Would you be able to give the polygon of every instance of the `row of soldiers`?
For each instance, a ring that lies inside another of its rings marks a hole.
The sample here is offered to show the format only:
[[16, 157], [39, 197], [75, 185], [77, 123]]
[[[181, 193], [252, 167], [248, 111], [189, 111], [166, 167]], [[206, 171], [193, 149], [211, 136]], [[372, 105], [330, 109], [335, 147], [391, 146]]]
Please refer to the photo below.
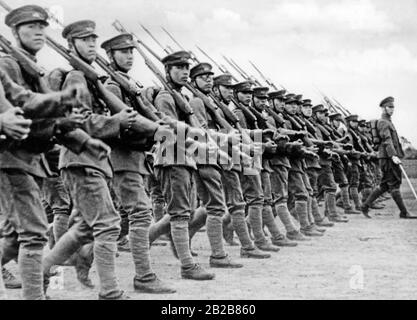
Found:
[[[241, 246], [241, 258], [268, 259], [282, 247], [292, 247], [321, 236], [336, 223], [347, 223], [349, 214], [367, 214], [385, 192], [398, 189], [398, 175], [396, 185], [381, 172], [368, 124], [353, 115], [344, 119], [340, 113], [330, 113], [323, 105], [313, 106], [312, 101], [284, 90], [271, 92], [267, 87], [254, 87], [250, 81], [235, 83], [230, 73], [216, 76], [210, 63], [200, 63], [191, 67], [191, 54], [181, 50], [162, 58], [166, 88], [147, 88], [141, 92], [140, 100], [155, 107], [157, 119], [144, 116], [135, 99], [114, 76], [94, 81], [73, 63], [74, 70], [55, 69], [45, 79], [28, 73], [20, 60], [11, 55], [0, 57], [0, 130], [1, 138], [0, 169], [0, 212], [6, 217], [2, 230], [1, 261], [4, 279], [9, 288], [22, 286], [23, 299], [45, 299], [53, 267], [59, 265], [75, 265], [78, 280], [87, 287], [95, 287], [88, 275], [94, 259], [100, 283], [99, 298], [107, 301], [126, 298], [117, 281], [115, 262], [118, 249], [130, 251], [135, 265], [134, 290], [141, 293], [168, 294], [177, 291], [158, 278], [151, 266], [150, 245], [167, 235], [180, 262], [182, 279], [213, 280], [216, 276], [198, 264], [191, 249], [191, 238], [205, 226], [211, 250], [209, 267], [235, 269], [245, 267], [227, 254], [225, 243]], [[28, 5], [9, 11], [4, 23], [12, 29], [18, 49], [33, 61], [45, 43], [49, 14], [40, 6]], [[63, 29], [62, 36], [68, 43], [68, 52], [90, 66], [98, 56], [96, 25], [92, 20], [76, 21]], [[116, 74], [136, 86], [129, 74], [134, 62], [135, 40], [131, 34], [123, 33], [101, 43]], [[45, 207], [51, 210], [54, 242], [49, 253], [45, 256], [44, 249], [48, 240], [48, 220]], [[381, 145], [389, 145], [389, 157], [400, 156], [399, 143], [386, 134]], [[21, 285], [5, 267], [12, 259], [18, 261]], [[410, 217], [395, 191], [392, 197], [399, 203], [402, 217]], [[392, 110], [393, 98], [381, 102], [382, 110]], [[183, 95], [183, 88], [194, 88], [191, 98]], [[337, 211], [337, 190], [344, 212]], [[284, 225], [285, 233], [280, 230], [277, 219]], [[324, 212], [318, 205], [324, 199]], [[208, 108], [213, 101], [219, 108]], [[384, 187], [371, 192], [379, 184]]]

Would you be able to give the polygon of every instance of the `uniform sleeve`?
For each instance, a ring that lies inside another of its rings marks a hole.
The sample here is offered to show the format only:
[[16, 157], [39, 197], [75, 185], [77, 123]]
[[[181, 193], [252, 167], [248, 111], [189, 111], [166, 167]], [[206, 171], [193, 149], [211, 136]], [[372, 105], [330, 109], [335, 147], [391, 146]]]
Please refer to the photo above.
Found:
[[84, 88], [82, 91], [80, 99], [82, 103], [81, 112], [87, 117], [82, 128], [86, 132], [93, 138], [101, 139], [105, 139], [118, 138], [120, 134], [120, 121], [117, 116], [113, 116], [101, 115], [92, 113], [92, 102], [90, 93], [89, 93], [86, 80], [82, 72], [76, 71], [71, 71], [67, 76], [65, 81], [63, 85], [63, 90], [72, 85], [78, 85]]
[[161, 112], [167, 116], [175, 120], [179, 120], [179, 116], [176, 110], [176, 108], [175, 103], [173, 99], [169, 94], [169, 93], [165, 91], [161, 91], [158, 95], [155, 100], [155, 107]]
[[208, 130], [208, 122], [206, 110], [203, 101], [199, 98], [194, 97], [190, 102], [190, 105], [193, 111], [201, 126], [204, 130]]
[[0, 69], [2, 69], [11, 79], [13, 81], [16, 83], [21, 84], [23, 76], [22, 76], [21, 72], [20, 67], [16, 61], [15, 59], [14, 59], [10, 56], [5, 56], [0, 58]]
[[398, 155], [394, 146], [393, 140], [390, 129], [391, 125], [386, 121], [382, 120], [378, 122], [378, 129], [379, 135], [381, 139], [381, 146], [385, 149], [387, 156], [391, 158], [394, 156], [398, 156]]

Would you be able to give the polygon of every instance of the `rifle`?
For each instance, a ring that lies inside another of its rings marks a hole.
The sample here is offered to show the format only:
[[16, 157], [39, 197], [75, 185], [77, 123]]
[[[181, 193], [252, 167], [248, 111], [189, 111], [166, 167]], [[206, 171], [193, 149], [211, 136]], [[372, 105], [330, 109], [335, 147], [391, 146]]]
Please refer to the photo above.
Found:
[[264, 80], [267, 84], [267, 85], [271, 87], [275, 90], [279, 90], [278, 89], [272, 81], [267, 78], [253, 62], [249, 61], [249, 62], [252, 66], [259, 74]]
[[161, 27], [162, 29], [168, 36], [180, 49], [184, 51], [188, 51], [190, 54], [193, 61], [198, 64], [199, 63], [200, 63], [199, 59], [196, 56], [192, 51], [187, 50], [175, 39], [171, 33], [167, 31], [164, 27]]
[[223, 57], [228, 64], [238, 72], [241, 76], [241, 77], [247, 81], [249, 81], [259, 86], [263, 86], [262, 85], [255, 77], [251, 76], [248, 75], [233, 59], [229, 59], [223, 55]]
[[[151, 60], [140, 46], [140, 44], [142, 45], [153, 55], [161, 62], [161, 58], [143, 43], [134, 33], [128, 32], [126, 28], [122, 25], [120, 21], [116, 20], [112, 25], [118, 32], [125, 33], [130, 33], [134, 37], [136, 41], [134, 43], [136, 49], [144, 60], [146, 65], [158, 79], [173, 98], [177, 107], [186, 115], [190, 123], [191, 127], [200, 128], [201, 126], [199, 120], [195, 117], [194, 113], [189, 104], [181, 95], [178, 91], [174, 90], [168, 83], [164, 76], [157, 67]], [[223, 159], [220, 161], [228, 161], [229, 156], [219, 149], [219, 156]], [[206, 131], [209, 142], [213, 145], [217, 145], [216, 144], [212, 137]]]
[[48, 93], [53, 92], [49, 88], [46, 81], [45, 77], [46, 73], [44, 69], [39, 66], [18, 48], [12, 45], [10, 41], [6, 39], [3, 35], [0, 35], [0, 49], [5, 53], [11, 56], [18, 61], [19, 65], [21, 66], [23, 70], [38, 81], [40, 88], [42, 93]]
[[224, 65], [220, 65], [213, 59], [202, 49], [198, 46], [196, 46], [198, 50], [212, 62], [222, 73], [229, 73], [232, 77], [234, 81], [238, 82], [238, 79], [231, 73], [228, 70]]
[[156, 122], [160, 120], [162, 116], [158, 111], [148, 100], [143, 98], [137, 84], [135, 85], [133, 84], [127, 79], [121, 75], [111, 67], [110, 63], [106, 61], [103, 57], [97, 55], [96, 63], [120, 86], [123, 91], [127, 93], [128, 97], [132, 104], [138, 112], [150, 120]]
[[153, 36], [153, 35], [144, 25], [140, 24], [140, 25], [149, 36], [157, 43], [166, 54], [170, 54], [173, 52], [171, 52], [159, 42], [157, 38]]

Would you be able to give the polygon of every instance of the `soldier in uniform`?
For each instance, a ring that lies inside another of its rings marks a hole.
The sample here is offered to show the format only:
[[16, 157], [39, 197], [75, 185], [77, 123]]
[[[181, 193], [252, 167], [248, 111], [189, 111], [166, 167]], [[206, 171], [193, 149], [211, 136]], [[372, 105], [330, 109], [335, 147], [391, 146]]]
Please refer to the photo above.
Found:
[[[273, 172], [271, 174], [271, 184], [273, 201], [278, 216], [286, 229], [286, 238], [292, 241], [307, 241], [310, 239], [302, 234], [295, 224], [288, 208], [289, 192], [289, 171], [291, 167], [290, 157], [300, 155], [299, 149], [301, 148], [301, 145], [286, 143], [287, 141], [283, 140], [277, 144], [279, 145], [283, 143], [286, 144], [284, 151], [276, 154], [270, 161]], [[269, 123], [276, 127], [280, 133], [285, 135], [287, 131], [285, 127], [286, 123], [285, 119], [283, 117], [285, 102], [285, 90], [274, 92], [270, 92], [269, 97], [273, 111], [277, 112], [280, 117], [269, 120]]]
[[[100, 157], [94, 154], [86, 152], [76, 155], [65, 147], [61, 151], [59, 166], [65, 186], [69, 190], [73, 204], [73, 212], [76, 223], [64, 234], [44, 261], [44, 272], [47, 277], [52, 266], [61, 264], [74, 254], [84, 245], [94, 241], [93, 248], [94, 256], [101, 286], [99, 298], [105, 300], [123, 299], [124, 295], [118, 284], [115, 272], [115, 261], [117, 249], [117, 242], [120, 232], [120, 217], [113, 204], [108, 185], [113, 174], [109, 156]], [[114, 139], [120, 136], [129, 135], [133, 123], [139, 122], [143, 124], [143, 137], [153, 136], [158, 129], [158, 125], [151, 123], [128, 108], [110, 117], [106, 104], [100, 98], [94, 83], [87, 79], [83, 73], [77, 70], [72, 70], [63, 77], [61, 70], [55, 70], [50, 77], [61, 83], [53, 86], [65, 88], [76, 83], [84, 89], [81, 98], [83, 104], [82, 113], [86, 118], [82, 128], [93, 137], [102, 140]], [[72, 53], [90, 65], [96, 59], [97, 39], [94, 22], [89, 20], [82, 20], [71, 24], [64, 28], [62, 35], [68, 42], [69, 47]]]
[[171, 219], [162, 219], [153, 226], [157, 229], [162, 229], [164, 225], [169, 224], [174, 245], [181, 263], [181, 275], [183, 279], [200, 280], [214, 280], [215, 275], [206, 271], [198, 264], [193, 259], [190, 248], [189, 222], [192, 209], [191, 198], [193, 181], [196, 168], [197, 170], [195, 159], [187, 153], [187, 147], [185, 137], [187, 132], [196, 136], [205, 136], [201, 129], [193, 128], [186, 124], [190, 115], [186, 113], [177, 106], [178, 103], [184, 103], [185, 97], [181, 94], [181, 90], [188, 80], [190, 73], [190, 53], [181, 51], [166, 56], [162, 61], [164, 65], [168, 84], [172, 89], [172, 95], [169, 91], [163, 90], [158, 93], [154, 101], [155, 106], [161, 113], [178, 122], [177, 141], [167, 141], [159, 146], [155, 159], [155, 172], [163, 192], [167, 206], [167, 212]]
[[[245, 174], [244, 169], [240, 174], [240, 179], [243, 193], [246, 203], [246, 209], [248, 217], [248, 221], [252, 229], [255, 240], [255, 244], [260, 251], [277, 252], [281, 249], [270, 243], [265, 236], [263, 229], [263, 224], [262, 215], [265, 198], [263, 193], [261, 176], [260, 172], [255, 172], [251, 174]], [[237, 103], [241, 104], [245, 107], [250, 109], [253, 98], [253, 93], [252, 82], [247, 81], [236, 84], [234, 88], [234, 93]], [[256, 129], [253, 127], [251, 128], [248, 119], [246, 119], [245, 115], [239, 107], [234, 105], [236, 113], [239, 119], [242, 128], [251, 129]]]
[[[0, 151], [5, 150], [8, 144], [7, 141], [9, 139], [20, 141], [26, 139], [30, 132], [30, 126], [32, 122], [31, 120], [23, 118], [23, 110], [18, 107], [14, 108], [11, 108], [4, 112], [0, 114]], [[5, 299], [6, 297], [5, 285], [4, 284], [3, 277], [0, 277], [0, 299]], [[10, 194], [12, 190], [4, 188], [8, 185], [1, 183], [0, 186], [0, 192], [3, 194]], [[5, 208], [7, 204], [1, 204], [4, 199], [0, 197], [0, 208]], [[0, 245], [0, 262], [3, 255], [2, 253], [3, 249], [2, 245]], [[14, 276], [10, 275], [13, 277], [7, 277], [6, 281], [10, 279], [14, 281]], [[5, 99], [3, 95], [2, 99]], [[3, 100], [0, 103], [3, 104]]]
[[378, 148], [378, 156], [383, 176], [380, 185], [375, 189], [372, 192], [363, 204], [362, 209], [363, 214], [368, 218], [370, 218], [369, 213], [371, 204], [382, 195], [386, 192], [389, 191], [398, 208], [400, 209], [400, 218], [405, 219], [413, 219], [417, 218], [410, 215], [405, 205], [401, 195], [400, 188], [402, 181], [402, 173], [400, 168], [401, 160], [404, 156], [404, 153], [395, 127], [392, 122], [392, 118], [395, 109], [394, 98], [388, 97], [381, 102], [380, 105], [382, 112], [382, 117], [377, 123], [377, 131], [376, 133], [380, 140]]
[[353, 145], [354, 149], [359, 154], [354, 154], [351, 158], [351, 165], [348, 169], [348, 174], [350, 194], [356, 210], [361, 210], [362, 203], [359, 194], [360, 173], [362, 169], [362, 164], [361, 157], [360, 153], [365, 152], [362, 142], [360, 138], [356, 132], [358, 126], [359, 120], [359, 116], [353, 114], [345, 118], [347, 125], [348, 130], [347, 135], [349, 138], [348, 142]]
[[[261, 173], [262, 184], [264, 196], [264, 203], [262, 215], [263, 223], [267, 228], [271, 235], [272, 244], [281, 247], [293, 247], [297, 246], [297, 243], [289, 240], [286, 236], [281, 233], [274, 219], [273, 208], [275, 205], [273, 197], [273, 192], [272, 188], [271, 177], [274, 172], [272, 165], [274, 158], [278, 156], [278, 150], [276, 149], [271, 151], [265, 150], [263, 157], [263, 169]], [[268, 127], [276, 131], [276, 125], [274, 120], [267, 111], [269, 107], [269, 88], [265, 87], [258, 87], [253, 89], [254, 92], [253, 97], [253, 107], [261, 112], [268, 124]], [[284, 136], [278, 138], [278, 143], [281, 147], [281, 149], [286, 146], [285, 141], [286, 141]]]
[[[122, 220], [122, 229], [120, 237], [124, 237], [129, 233], [129, 241], [136, 272], [134, 280], [134, 287], [137, 292], [163, 294], [176, 292], [160, 281], [152, 269], [150, 258], [149, 231], [152, 220], [151, 203], [145, 189], [145, 177], [150, 174], [145, 162], [145, 156], [146, 146], [135, 146], [132, 142], [116, 139], [112, 147], [111, 159], [114, 171], [113, 186]], [[106, 51], [111, 63], [112, 68], [129, 81], [133, 82], [128, 73], [133, 66], [134, 58], [133, 51], [134, 47], [132, 35], [128, 34], [121, 34], [103, 42], [101, 47]], [[129, 97], [129, 93], [124, 91], [116, 81], [110, 78], [105, 84], [107, 88], [128, 106], [135, 109], [135, 101]], [[127, 218], [131, 226], [125, 226], [123, 220]]]
[[[245, 202], [241, 184], [241, 174], [243, 170], [242, 164], [234, 164], [231, 169], [223, 167], [222, 175], [222, 179], [227, 207], [230, 217], [230, 222], [231, 226], [229, 226], [229, 221], [225, 220], [224, 228], [235, 231], [241, 244], [241, 257], [247, 258], [260, 259], [270, 258], [270, 255], [257, 249], [250, 237], [247, 225], [245, 221]], [[228, 106], [230, 105], [234, 94], [234, 86], [231, 74], [223, 74], [214, 78], [214, 86], [213, 91], [218, 100]]]
[[[321, 168], [318, 182], [320, 187], [324, 192], [326, 211], [331, 222], [342, 223], [348, 222], [348, 219], [337, 212], [336, 203], [336, 195], [337, 187], [332, 167], [333, 164], [332, 159], [332, 154], [327, 150], [323, 150], [320, 154], [320, 164]], [[313, 117], [317, 130], [318, 139], [325, 141], [331, 141], [331, 136], [329, 131], [323, 126], [326, 122], [326, 111], [323, 105], [316, 105], [313, 109], [314, 116]]]
[[[3, 183], [11, 188], [13, 197], [2, 203], [8, 204], [7, 209], [0, 210], [7, 216], [3, 231], [3, 252], [2, 265], [13, 259], [18, 260], [23, 287], [23, 299], [45, 299], [42, 287], [42, 265], [43, 249], [46, 241], [47, 223], [46, 215], [42, 205], [42, 194], [41, 190], [45, 180], [51, 174], [43, 153], [48, 151], [58, 139], [76, 153], [89, 148], [96, 142], [80, 130], [75, 131], [68, 136], [67, 133], [74, 130], [79, 124], [78, 119], [70, 119], [66, 117], [66, 112], [70, 110], [63, 99], [71, 101], [71, 107], [76, 106], [74, 96], [74, 89], [68, 88], [65, 93], [52, 93], [48, 94], [52, 99], [42, 112], [28, 109], [24, 112], [27, 117], [34, 116], [45, 119], [37, 120], [32, 126], [32, 134], [21, 144], [15, 145], [0, 155], [1, 179]], [[42, 7], [30, 5], [12, 10], [6, 17], [5, 22], [12, 30], [19, 48], [30, 59], [36, 61], [35, 54], [43, 47], [45, 40], [45, 28], [48, 24], [48, 15]], [[6, 94], [14, 105], [17, 99], [22, 99], [21, 104], [27, 101], [34, 94], [19, 88], [21, 96], [16, 96], [16, 83], [25, 88], [37, 92], [48, 92], [47, 88], [41, 85], [41, 81], [27, 73], [17, 60], [10, 56], [5, 56], [0, 61], [0, 68], [6, 72], [2, 74], [2, 80], [5, 90], [10, 91]], [[6, 110], [11, 107], [10, 103], [2, 105]]]
[[[210, 258], [210, 266], [222, 268], [240, 268], [244, 265], [233, 262], [225, 251], [223, 243], [222, 220], [226, 210], [226, 203], [223, 191], [221, 168], [219, 164], [210, 164], [209, 154], [207, 154], [205, 164], [201, 164], [197, 163], [197, 171], [195, 177], [198, 196], [207, 212], [207, 219], [206, 224], [208, 237], [212, 250], [212, 254]], [[216, 139], [222, 144], [229, 146], [240, 140], [240, 135], [233, 131], [226, 134], [220, 132], [219, 120], [206, 109], [204, 102], [201, 98], [195, 96], [191, 99], [190, 104], [196, 116], [204, 130], [210, 130]], [[196, 89], [206, 95], [212, 92], [214, 83], [212, 67], [209, 63], [199, 63], [190, 70], [190, 77]], [[218, 110], [219, 114], [224, 120], [224, 115]]]

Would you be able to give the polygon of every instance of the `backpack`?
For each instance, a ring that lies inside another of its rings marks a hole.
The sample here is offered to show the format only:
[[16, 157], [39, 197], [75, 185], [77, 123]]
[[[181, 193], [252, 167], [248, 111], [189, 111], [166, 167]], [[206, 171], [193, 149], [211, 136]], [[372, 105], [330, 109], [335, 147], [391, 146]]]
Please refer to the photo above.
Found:
[[377, 147], [380, 145], [381, 141], [381, 139], [378, 132], [378, 120], [371, 120], [370, 125], [371, 123], [371, 129], [372, 143]]

